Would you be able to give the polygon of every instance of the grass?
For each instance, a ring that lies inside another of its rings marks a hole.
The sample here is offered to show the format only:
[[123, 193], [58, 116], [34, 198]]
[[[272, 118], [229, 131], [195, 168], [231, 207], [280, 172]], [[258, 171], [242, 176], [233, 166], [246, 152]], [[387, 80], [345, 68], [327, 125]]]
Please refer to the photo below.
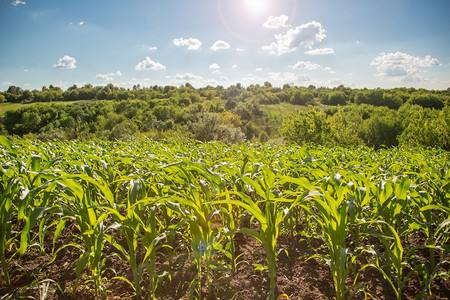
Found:
[[289, 103], [278, 103], [280, 104], [268, 105], [261, 105], [261, 109], [263, 110], [266, 115], [265, 119], [263, 124], [258, 124], [258, 127], [265, 127], [269, 129], [271, 133], [271, 137], [274, 139], [281, 137], [281, 133], [278, 129], [282, 127], [284, 119], [294, 113], [308, 108], [305, 106], [294, 105]]

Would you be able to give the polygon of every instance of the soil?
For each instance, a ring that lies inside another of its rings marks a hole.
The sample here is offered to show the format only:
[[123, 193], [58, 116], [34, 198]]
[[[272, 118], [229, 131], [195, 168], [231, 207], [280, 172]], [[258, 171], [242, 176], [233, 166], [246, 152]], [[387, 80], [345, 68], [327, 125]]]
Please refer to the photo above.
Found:
[[[104, 296], [95, 296], [89, 285], [84, 283], [90, 277], [83, 275], [77, 288], [72, 289], [76, 282], [75, 264], [80, 254], [79, 250], [72, 247], [65, 248], [58, 253], [55, 261], [49, 264], [53, 257], [49, 248], [46, 254], [35, 251], [20, 257], [14, 257], [10, 263], [12, 283], [8, 286], [0, 286], [0, 299], [80, 299], [136, 299], [130, 286], [124, 280], [111, 280], [116, 276], [122, 276], [132, 281], [132, 273], [125, 261], [120, 260], [113, 247], [107, 244], [103, 252], [110, 257], [106, 261], [105, 284]], [[277, 287], [277, 295], [286, 294], [291, 299], [332, 299], [335, 295], [330, 269], [326, 263], [317, 258], [306, 259], [315, 252], [321, 254], [327, 253], [320, 240], [305, 240], [282, 233], [278, 240]], [[202, 299], [267, 299], [269, 288], [269, 281], [266, 273], [256, 270], [254, 264], [265, 264], [262, 247], [254, 238], [237, 233], [235, 239], [237, 255], [242, 254], [235, 274], [230, 275], [230, 270], [222, 271], [218, 269], [214, 271], [212, 281], [215, 292], [209, 295], [206, 287], [206, 278], [203, 278]], [[179, 242], [179, 247], [175, 254], [171, 271], [171, 278], [166, 276], [160, 280], [156, 294], [157, 299], [190, 299], [190, 284], [196, 277], [196, 266], [186, 244]], [[358, 279], [357, 284], [368, 289], [374, 299], [395, 299], [395, 294], [387, 281], [375, 269], [366, 269]], [[450, 280], [438, 279], [433, 282], [431, 290], [432, 296], [428, 299], [447, 299], [450, 294]], [[404, 290], [404, 299], [413, 299], [420, 292], [418, 279], [410, 278]], [[168, 268], [168, 252], [162, 254], [157, 257], [157, 268], [159, 273]], [[48, 290], [45, 298], [39, 295], [45, 283], [48, 283]], [[364, 299], [364, 293], [360, 292], [353, 299]], [[48, 245], [52, 245], [52, 237], [48, 234], [46, 241]], [[68, 239], [59, 242], [58, 247], [68, 243]], [[141, 299], [150, 299], [149, 295], [144, 295]], [[66, 226], [65, 233], [66, 237], [70, 236]], [[352, 284], [349, 275], [348, 286]], [[217, 259], [227, 260], [217, 255]], [[85, 270], [83, 274], [89, 274], [89, 270]]]

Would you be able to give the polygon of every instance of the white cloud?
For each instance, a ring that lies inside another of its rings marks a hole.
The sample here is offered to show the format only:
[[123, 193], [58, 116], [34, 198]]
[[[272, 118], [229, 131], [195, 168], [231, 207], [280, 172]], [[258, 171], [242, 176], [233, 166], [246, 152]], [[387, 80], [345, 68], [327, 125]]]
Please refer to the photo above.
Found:
[[431, 67], [439, 65], [439, 60], [428, 55], [424, 58], [407, 54], [402, 52], [388, 53], [383, 52], [369, 65], [375, 66], [378, 72], [377, 76], [388, 77], [393, 80], [408, 81], [423, 81], [427, 80], [421, 74], [425, 71], [418, 69], [420, 68]]
[[81, 21], [77, 24], [80, 26], [84, 25], [85, 22], [83, 21]]
[[214, 63], [215, 64], [212, 64], [208, 67], [211, 69], [220, 69], [220, 66], [218, 64]]
[[118, 76], [122, 76], [122, 74], [118, 69], [118, 71], [106, 74], [97, 74], [96, 77], [97, 80], [106, 81], [110, 81], [114, 80], [114, 77]]
[[156, 48], [158, 47], [154, 46], [143, 45], [144, 48], [149, 51], [155, 51], [158, 49]]
[[135, 70], [140, 70], [138, 71], [147, 70], [152, 70], [156, 71], [163, 70], [166, 68], [165, 66], [158, 62], [155, 62], [150, 59], [150, 57], [146, 57], [146, 59], [145, 60], [140, 62], [135, 66]]
[[4, 81], [6, 82], [2, 82], [2, 85], [9, 85], [7, 86], [12, 85], [13, 85], [13, 83], [8, 81]]
[[238, 67], [235, 63], [234, 66], [233, 64], [231, 68], [234, 69]]
[[20, 4], [24, 5], [27, 3], [25, 1], [15, 0], [14, 1], [10, 3], [14, 6], [16, 6]]
[[311, 80], [309, 76], [303, 74], [299, 75], [289, 72], [279, 73], [281, 72], [269, 72], [268, 75], [268, 81], [272, 83], [275, 86], [281, 86], [285, 84], [297, 83], [302, 82], [310, 81]]
[[333, 70], [332, 69], [332, 68], [328, 66], [323, 68], [324, 70], [329, 72], [331, 74], [335, 74], [337, 73]]
[[285, 84], [301, 84], [301, 83], [305, 84], [305, 82], [308, 82], [312, 79], [308, 75], [302, 74], [295, 74], [291, 72], [283, 72], [285, 73], [277, 72], [268, 72], [266, 76], [264, 77], [252, 74], [249, 74], [241, 78], [240, 82], [245, 86], [253, 84], [262, 84], [267, 81], [271, 83], [275, 86], [282, 86]]
[[71, 69], [76, 68], [76, 62], [75, 58], [66, 55], [61, 58], [58, 59], [58, 63], [53, 65], [56, 68]]
[[106, 81], [112, 81], [113, 79], [112, 77], [107, 75], [108, 74], [97, 74], [96, 77], [97, 80]]
[[211, 73], [215, 75], [221, 74], [223, 73], [219, 70], [215, 70]]
[[210, 85], [215, 86], [213, 85], [218, 85], [219, 83], [217, 80], [213, 79], [206, 79], [201, 76], [192, 74], [193, 73], [186, 73], [182, 74], [176, 74], [174, 79], [171, 84], [175, 85], [179, 85], [184, 84], [188, 82], [189, 83], [195, 87], [200, 87]]
[[175, 75], [175, 79], [180, 80], [202, 80], [203, 78], [202, 76], [191, 74], [193, 73], [187, 73], [183, 74], [177, 74]]
[[230, 48], [230, 44], [224, 41], [220, 40], [217, 40], [210, 48], [211, 50], [216, 51], [224, 49], [228, 49]]
[[284, 34], [279, 34], [275, 35], [276, 42], [273, 42], [269, 45], [261, 47], [263, 50], [267, 51], [271, 54], [276, 54], [281, 55], [287, 53], [292, 52], [300, 48], [310, 48], [317, 43], [321, 41], [326, 37], [325, 30], [319, 22], [313, 21], [306, 24], [304, 24], [295, 28], [291, 28]]
[[310, 70], [321, 69], [321, 66], [318, 64], [313, 63], [309, 61], [298, 61], [294, 66], [293, 64], [292, 69], [303, 69]]
[[295, 65], [291, 66], [289, 66], [293, 69], [302, 69], [311, 71], [314, 70], [323, 70], [327, 71], [331, 74], [332, 74], [336, 73], [332, 70], [332, 68], [328, 66], [322, 67], [321, 65], [307, 61], [298, 61]]
[[243, 83], [242, 84], [242, 85], [247, 86], [254, 84], [263, 84], [268, 79], [252, 74], [248, 74], [240, 79], [239, 82]]
[[305, 54], [314, 55], [324, 55], [333, 54], [335, 51], [331, 48], [316, 48], [318, 49], [313, 49], [305, 52]]
[[282, 28], [286, 28], [288, 27], [286, 23], [288, 20], [288, 16], [283, 14], [280, 16], [269, 16], [265, 23], [263, 25], [264, 28], [275, 29]]
[[257, 68], [253, 71], [257, 72], [261, 72], [264, 70], [261, 68]]
[[175, 38], [173, 41], [174, 45], [177, 46], [187, 46], [188, 48], [188, 50], [199, 50], [202, 44], [200, 40], [192, 38], [185, 39], [183, 38], [178, 38], [180, 39]]

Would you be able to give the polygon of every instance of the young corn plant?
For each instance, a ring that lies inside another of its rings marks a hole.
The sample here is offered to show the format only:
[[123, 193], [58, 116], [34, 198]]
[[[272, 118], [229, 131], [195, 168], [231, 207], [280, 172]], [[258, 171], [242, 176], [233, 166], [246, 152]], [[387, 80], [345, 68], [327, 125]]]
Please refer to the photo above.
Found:
[[[214, 187], [220, 188], [221, 184], [221, 179], [220, 175], [211, 171], [203, 164], [191, 162], [182, 162], [165, 166], [164, 168], [173, 182], [174, 186], [172, 192], [174, 194], [166, 199], [165, 204], [171, 209], [180, 214], [189, 227], [189, 234], [188, 239], [192, 249], [197, 267], [197, 278], [191, 284], [191, 298], [196, 288], [198, 298], [202, 299], [202, 287], [201, 280], [204, 272], [206, 276], [208, 295], [212, 298], [213, 292], [211, 273], [212, 258], [214, 253], [222, 248], [219, 242], [220, 234], [218, 228], [213, 229], [212, 222], [213, 218], [221, 212], [217, 210], [210, 204], [214, 191]], [[203, 271], [203, 263], [205, 266], [205, 271]]]
[[[6, 285], [10, 284], [11, 280], [10, 276], [9, 263], [19, 251], [19, 246], [17, 242], [18, 235], [13, 230], [13, 225], [17, 225], [17, 221], [19, 218], [19, 204], [29, 195], [29, 190], [24, 182], [24, 176], [19, 176], [20, 158], [17, 149], [13, 147], [10, 141], [3, 136], [0, 136], [0, 143], [6, 150], [0, 149], [8, 159], [9, 163], [2, 164], [0, 171], [0, 255], [3, 279]], [[8, 260], [6, 257], [6, 251], [14, 252]]]
[[[402, 300], [403, 289], [407, 281], [413, 273], [414, 271], [408, 264], [404, 256], [404, 250], [399, 236], [394, 227], [383, 221], [375, 221], [370, 222], [375, 224], [377, 228], [376, 230], [371, 232], [373, 236], [378, 237], [385, 247], [384, 255], [387, 260], [385, 265], [381, 263], [378, 255], [375, 256], [375, 262], [364, 265], [360, 270], [360, 272], [367, 268], [374, 268], [379, 271], [382, 275], [390, 284], [396, 296], [397, 300]], [[405, 274], [408, 269], [410, 271]]]
[[[123, 217], [119, 210], [108, 207], [105, 208], [110, 211], [117, 223], [115, 229], [119, 230], [125, 238], [127, 243], [127, 248], [120, 245], [110, 235], [106, 238], [114, 247], [120, 251], [124, 259], [130, 264], [133, 275], [133, 282], [129, 281], [127, 278], [118, 276], [113, 278], [122, 280], [128, 283], [136, 293], [136, 296], [141, 297], [143, 293], [147, 289], [143, 288], [141, 283], [144, 279], [144, 271], [146, 268], [149, 275], [148, 290], [150, 294], [151, 299], [156, 299], [156, 290], [159, 278], [156, 273], [156, 254], [159, 249], [166, 246], [159, 243], [166, 235], [161, 231], [159, 221], [156, 214], [159, 200], [147, 197], [143, 182], [136, 180], [131, 180], [128, 189], [128, 195], [126, 205], [126, 215]], [[143, 250], [139, 247], [139, 241]]]
[[[90, 278], [84, 283], [92, 283], [94, 294], [104, 294], [103, 275], [105, 271], [105, 265], [107, 257], [101, 257], [105, 243], [109, 238], [108, 231], [116, 225], [106, 227], [103, 222], [108, 219], [109, 213], [100, 207], [103, 205], [113, 203], [113, 196], [109, 189], [100, 181], [98, 181], [84, 174], [79, 174], [75, 175], [64, 175], [57, 181], [65, 187], [64, 193], [65, 203], [62, 203], [60, 210], [64, 220], [70, 219], [75, 220], [76, 228], [81, 236], [81, 243], [73, 243], [67, 244], [57, 250], [55, 254], [66, 247], [71, 246], [80, 249], [82, 252], [76, 264], [76, 268], [75, 272], [79, 281], [83, 271], [86, 267], [90, 267], [91, 271]], [[74, 290], [78, 285], [78, 281], [73, 288]], [[64, 221], [60, 224], [66, 224]]]
[[[315, 189], [306, 178], [298, 178], [278, 177], [269, 167], [261, 166], [262, 171], [258, 176], [263, 179], [258, 181], [246, 176], [241, 179], [255, 194], [260, 200], [254, 201], [252, 197], [242, 192], [235, 191], [225, 192], [217, 195], [217, 199], [224, 198], [226, 200], [217, 200], [212, 203], [217, 204], [225, 204], [238, 206], [246, 210], [259, 222], [260, 228], [259, 232], [250, 228], [241, 228], [234, 230], [233, 234], [238, 232], [246, 234], [251, 236], [261, 243], [265, 252], [268, 264], [268, 272], [270, 283], [269, 299], [275, 299], [276, 295], [276, 285], [277, 241], [280, 231], [280, 227], [288, 211], [298, 205], [302, 205], [302, 202], [309, 196], [309, 192]], [[296, 198], [290, 199], [282, 198], [277, 188], [285, 183], [290, 183], [295, 184], [302, 188], [306, 189], [306, 192], [298, 193]], [[239, 198], [237, 201], [228, 196], [235, 196]]]
[[[235, 274], [239, 263], [239, 257], [245, 253], [236, 256], [235, 236], [234, 231], [235, 233], [242, 219], [242, 209], [238, 206], [234, 206], [227, 202], [220, 206], [224, 229], [225, 227], [226, 229], [229, 240], [225, 247], [224, 255], [230, 260], [231, 264], [230, 264], [232, 273]], [[218, 166], [218, 168], [224, 175], [224, 179], [226, 182], [227, 189], [233, 187], [238, 191], [245, 191], [245, 183], [240, 180], [247, 172], [249, 165], [249, 155], [246, 153], [241, 165], [235, 164], [231, 162], [227, 162]], [[231, 200], [230, 195], [226, 194], [225, 196], [227, 200]], [[235, 159], [239, 162], [239, 157]]]
[[345, 299], [349, 291], [345, 285], [346, 279], [351, 269], [351, 264], [355, 263], [353, 258], [349, 255], [348, 248], [346, 244], [348, 220], [348, 205], [344, 200], [347, 188], [346, 186], [340, 184], [340, 176], [338, 172], [334, 178], [329, 179], [325, 187], [322, 188], [321, 197], [316, 197], [313, 199], [314, 207], [318, 210], [315, 219], [322, 230], [323, 237], [329, 251], [329, 254], [324, 257], [319, 255], [315, 255], [311, 256], [324, 258], [330, 268], [334, 284], [337, 300]]
[[431, 250], [435, 250], [440, 251], [441, 255], [441, 259], [440, 260], [431, 271], [427, 273], [425, 283], [420, 295], [425, 299], [432, 295], [430, 287], [433, 280], [437, 277], [442, 276], [443, 278], [448, 280], [450, 277], [450, 271], [444, 271], [440, 271], [440, 268], [444, 266], [445, 264], [449, 265], [450, 263], [448, 256], [450, 253], [450, 248], [449, 244], [450, 238], [450, 216], [440, 224], [436, 232], [435, 237], [434, 245], [425, 246]]
[[19, 252], [17, 252], [8, 259], [6, 257], [6, 251], [12, 251], [18, 248], [16, 241], [17, 237], [12, 231], [13, 219], [17, 217], [17, 203], [23, 192], [22, 186], [20, 183], [20, 179], [12, 177], [9, 178], [2, 174], [2, 180], [0, 186], [1, 195], [0, 196], [0, 253], [3, 279], [6, 285], [10, 284], [11, 277], [10, 279], [9, 261]]
[[138, 253], [138, 241], [142, 232], [141, 224], [143, 223], [142, 218], [144, 217], [145, 207], [140, 203], [137, 202], [143, 198], [142, 191], [140, 187], [140, 181], [130, 180], [128, 187], [128, 191], [127, 200], [125, 205], [126, 215], [122, 216], [119, 208], [105, 207], [113, 216], [117, 223], [115, 229], [120, 230], [121, 234], [124, 236], [127, 243], [127, 248], [125, 248], [116, 242], [111, 236], [107, 239], [114, 247], [120, 251], [125, 259], [130, 265], [133, 276], [133, 281], [131, 282], [127, 279], [123, 277], [115, 277], [115, 279], [121, 279], [128, 283], [133, 289], [138, 297], [140, 297], [142, 293], [142, 288], [141, 281], [143, 278], [143, 266]]
[[[419, 230], [424, 233], [426, 237], [426, 241], [424, 245], [420, 245], [415, 248], [420, 249], [424, 249], [428, 250], [429, 255], [424, 257], [426, 263], [422, 265], [422, 271], [425, 283], [421, 292], [421, 296], [425, 298], [431, 295], [426, 294], [427, 289], [431, 294], [430, 287], [431, 283], [435, 277], [439, 275], [439, 269], [446, 260], [447, 256], [450, 252], [450, 246], [448, 246], [450, 234], [450, 208], [437, 204], [431, 204], [419, 206], [419, 211], [416, 215], [415, 213], [416, 219], [414, 223], [410, 224], [410, 227], [415, 230]], [[425, 194], [418, 198], [423, 200]]]

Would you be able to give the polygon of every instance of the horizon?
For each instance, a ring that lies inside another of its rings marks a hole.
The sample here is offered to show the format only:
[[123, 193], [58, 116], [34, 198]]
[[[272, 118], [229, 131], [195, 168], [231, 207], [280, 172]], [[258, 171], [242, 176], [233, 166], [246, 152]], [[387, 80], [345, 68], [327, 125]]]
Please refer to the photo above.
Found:
[[66, 2], [51, 0], [38, 1], [0, 0], [0, 31], [5, 40], [0, 50], [0, 90], [5, 91], [11, 85], [31, 90], [50, 85], [57, 86], [64, 90], [75, 84], [79, 87], [89, 83], [95, 86], [104, 86], [110, 83], [118, 87], [129, 88], [138, 84], [142, 87], [161, 86], [178, 86], [189, 83], [196, 88], [222, 86], [227, 87], [240, 83], [245, 87], [268, 82], [277, 87], [285, 85], [326, 87], [331, 88], [342, 85], [352, 88], [422, 88], [430, 90], [447, 90], [450, 86], [450, 40], [448, 35], [450, 2], [443, 0], [429, 2], [406, 0], [378, 2], [349, 0], [338, 3], [331, 0], [318, 1], [274, 0], [194, 0], [190, 1], [170, 0], [162, 2], [138, 0], [126, 2], [118, 0], [89, 2], [85, 0]]

